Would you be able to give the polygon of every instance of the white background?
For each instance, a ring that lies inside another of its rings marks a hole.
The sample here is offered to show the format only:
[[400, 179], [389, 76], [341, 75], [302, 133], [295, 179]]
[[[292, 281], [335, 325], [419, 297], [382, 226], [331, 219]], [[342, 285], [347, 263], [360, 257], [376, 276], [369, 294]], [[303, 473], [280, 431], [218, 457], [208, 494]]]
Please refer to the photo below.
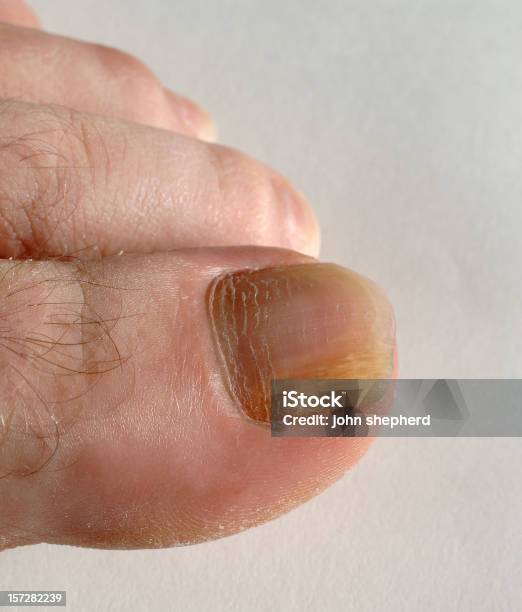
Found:
[[[508, 0], [266, 0], [262, 2], [225, 0], [103, 1], [32, 0], [49, 30], [121, 47], [142, 57], [167, 85], [203, 103], [215, 116], [223, 141], [259, 157], [288, 175], [314, 203], [323, 227], [323, 257], [352, 267], [376, 280], [387, 290], [396, 308], [403, 377], [522, 377], [522, 3]], [[0, 588], [66, 589], [71, 610], [467, 610], [522, 610], [522, 442], [516, 439], [434, 440], [380, 439], [359, 466], [321, 497], [275, 522], [226, 540], [184, 549], [136, 552], [106, 552], [42, 546], [10, 551], [0, 556]]]

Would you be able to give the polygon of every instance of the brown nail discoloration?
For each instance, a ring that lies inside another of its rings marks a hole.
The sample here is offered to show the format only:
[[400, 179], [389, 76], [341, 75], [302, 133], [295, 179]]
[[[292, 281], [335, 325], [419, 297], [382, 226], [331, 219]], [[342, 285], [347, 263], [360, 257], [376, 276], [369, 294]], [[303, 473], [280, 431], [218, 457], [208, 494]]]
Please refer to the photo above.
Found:
[[226, 383], [231, 394], [248, 417], [259, 422], [270, 422], [270, 391], [272, 378], [389, 378], [393, 372], [395, 327], [392, 309], [384, 295], [372, 282], [353, 272], [332, 264], [303, 264], [297, 265], [235, 272], [215, 280], [209, 289], [208, 298], [209, 313]]

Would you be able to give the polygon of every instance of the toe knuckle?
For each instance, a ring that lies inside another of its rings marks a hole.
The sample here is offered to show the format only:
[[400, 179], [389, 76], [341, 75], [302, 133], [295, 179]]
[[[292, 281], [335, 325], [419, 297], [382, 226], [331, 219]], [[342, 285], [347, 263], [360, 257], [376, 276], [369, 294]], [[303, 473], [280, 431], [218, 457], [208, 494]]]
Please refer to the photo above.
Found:
[[115, 48], [101, 46], [97, 46], [96, 48], [100, 62], [105, 71], [117, 78], [127, 78], [131, 79], [146, 78], [150, 77], [150, 71], [139, 59], [132, 55]]
[[119, 50], [107, 47], [98, 47], [97, 52], [102, 71], [110, 87], [114, 89], [122, 102], [132, 105], [136, 115], [135, 119], [141, 119], [149, 114], [157, 114], [158, 110], [165, 112], [167, 105], [162, 85], [157, 78], [147, 66], [135, 56]]
[[216, 168], [223, 191], [229, 200], [236, 195], [246, 198], [254, 210], [265, 210], [273, 204], [274, 194], [270, 176], [266, 168], [255, 160], [243, 154], [226, 147], [213, 146]]

